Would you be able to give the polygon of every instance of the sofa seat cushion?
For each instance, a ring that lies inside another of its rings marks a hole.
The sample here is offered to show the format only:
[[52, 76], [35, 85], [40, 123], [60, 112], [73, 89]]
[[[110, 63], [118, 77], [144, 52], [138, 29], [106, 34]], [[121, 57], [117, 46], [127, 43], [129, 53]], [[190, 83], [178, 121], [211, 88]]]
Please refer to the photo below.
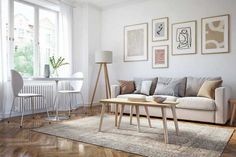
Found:
[[202, 97], [181, 97], [183, 98], [178, 98], [177, 101], [178, 102], [180, 103], [176, 105], [177, 108], [188, 109], [204, 110], [206, 111], [215, 111], [216, 109], [215, 101], [211, 99]]

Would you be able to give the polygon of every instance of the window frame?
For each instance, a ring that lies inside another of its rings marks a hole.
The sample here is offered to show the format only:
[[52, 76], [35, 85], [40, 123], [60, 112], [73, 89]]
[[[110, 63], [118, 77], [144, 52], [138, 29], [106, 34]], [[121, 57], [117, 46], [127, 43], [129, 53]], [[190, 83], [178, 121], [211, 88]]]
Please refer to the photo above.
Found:
[[14, 40], [14, 2], [17, 2], [22, 4], [27, 5], [34, 8], [34, 37], [33, 42], [34, 40], [33, 47], [33, 76], [40, 76], [40, 66], [42, 66], [39, 59], [37, 58], [40, 58], [40, 48], [39, 33], [40, 27], [39, 14], [40, 10], [44, 10], [48, 11], [53, 12], [56, 14], [56, 36], [55, 34], [56, 41], [55, 39], [56, 44], [55, 51], [55, 55], [58, 55], [59, 45], [59, 11], [55, 10], [32, 3], [22, 0], [10, 0], [9, 3], [9, 53], [9, 61], [11, 69], [14, 69], [14, 54], [15, 50], [14, 49], [15, 45]]

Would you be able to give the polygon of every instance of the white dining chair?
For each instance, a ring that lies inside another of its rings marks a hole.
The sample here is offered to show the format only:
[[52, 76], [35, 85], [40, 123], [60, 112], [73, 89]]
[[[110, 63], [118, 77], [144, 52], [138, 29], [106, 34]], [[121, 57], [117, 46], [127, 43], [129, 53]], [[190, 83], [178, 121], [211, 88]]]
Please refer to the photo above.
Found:
[[[72, 106], [72, 101], [75, 95], [75, 100], [77, 105], [76, 96], [76, 95], [80, 96], [82, 101], [83, 107], [83, 111], [85, 106], [84, 103], [84, 99], [82, 94], [81, 91], [83, 84], [83, 73], [81, 72], [77, 72], [72, 75], [73, 78], [81, 78], [81, 80], [76, 80], [70, 81], [70, 85], [72, 89], [63, 90], [59, 90], [57, 96], [58, 98], [60, 94], [66, 95], [65, 96], [65, 102], [66, 100], [66, 96], [70, 97], [69, 98], [69, 117], [71, 116]], [[57, 111], [56, 111], [57, 113], [56, 114], [58, 115], [58, 108], [57, 106]]]
[[[10, 112], [8, 123], [10, 122], [11, 115], [13, 110], [14, 107], [15, 109], [15, 102], [16, 98], [22, 98], [23, 100], [23, 105], [21, 110], [22, 116], [21, 114], [21, 119], [20, 128], [22, 128], [23, 124], [23, 120], [25, 108], [25, 102], [26, 99], [30, 99], [31, 103], [32, 114], [34, 114], [34, 98], [37, 97], [41, 97], [45, 100], [43, 101], [44, 103], [46, 102], [44, 96], [40, 94], [34, 93], [21, 93], [21, 91], [24, 85], [24, 82], [22, 77], [20, 73], [15, 70], [11, 70], [11, 77], [12, 77], [11, 81], [13, 93], [13, 97], [12, 106]], [[48, 109], [47, 111], [47, 115], [49, 116]]]

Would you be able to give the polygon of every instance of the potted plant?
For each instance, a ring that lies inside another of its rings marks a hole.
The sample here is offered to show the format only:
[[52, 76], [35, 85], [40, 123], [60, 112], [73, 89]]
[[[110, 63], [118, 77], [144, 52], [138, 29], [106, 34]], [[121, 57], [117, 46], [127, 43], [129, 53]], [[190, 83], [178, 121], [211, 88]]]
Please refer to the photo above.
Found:
[[70, 63], [65, 62], [65, 58], [61, 57], [60, 57], [56, 59], [54, 58], [56, 57], [53, 56], [49, 57], [50, 65], [51, 65], [53, 69], [53, 73], [52, 74], [57, 77], [58, 77], [58, 68], [64, 65], [68, 64]]

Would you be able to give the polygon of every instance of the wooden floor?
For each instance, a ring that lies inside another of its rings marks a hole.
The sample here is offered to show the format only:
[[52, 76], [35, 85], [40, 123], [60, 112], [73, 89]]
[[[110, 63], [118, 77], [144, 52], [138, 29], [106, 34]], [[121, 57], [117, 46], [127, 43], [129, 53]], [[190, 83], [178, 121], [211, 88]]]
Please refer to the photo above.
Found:
[[[128, 153], [111, 149], [106, 148], [84, 143], [66, 139], [44, 134], [31, 131], [31, 129], [43, 126], [50, 125], [47, 121], [44, 120], [47, 114], [38, 114], [33, 120], [33, 116], [26, 116], [25, 118], [24, 125], [22, 129], [20, 129], [19, 124], [20, 118], [18, 117], [11, 119], [9, 125], [6, 120], [0, 122], [0, 157], [138, 157], [138, 155]], [[221, 157], [236, 157], [236, 132], [234, 132]], [[77, 119], [93, 115], [99, 114], [100, 110], [100, 107], [95, 107], [92, 111], [87, 109], [85, 115], [80, 109], [73, 111], [72, 118], [70, 119]], [[198, 123], [196, 124], [203, 125], [209, 125], [211, 124]], [[230, 127], [227, 125], [223, 126], [218, 127]], [[236, 127], [231, 127], [235, 129]]]

